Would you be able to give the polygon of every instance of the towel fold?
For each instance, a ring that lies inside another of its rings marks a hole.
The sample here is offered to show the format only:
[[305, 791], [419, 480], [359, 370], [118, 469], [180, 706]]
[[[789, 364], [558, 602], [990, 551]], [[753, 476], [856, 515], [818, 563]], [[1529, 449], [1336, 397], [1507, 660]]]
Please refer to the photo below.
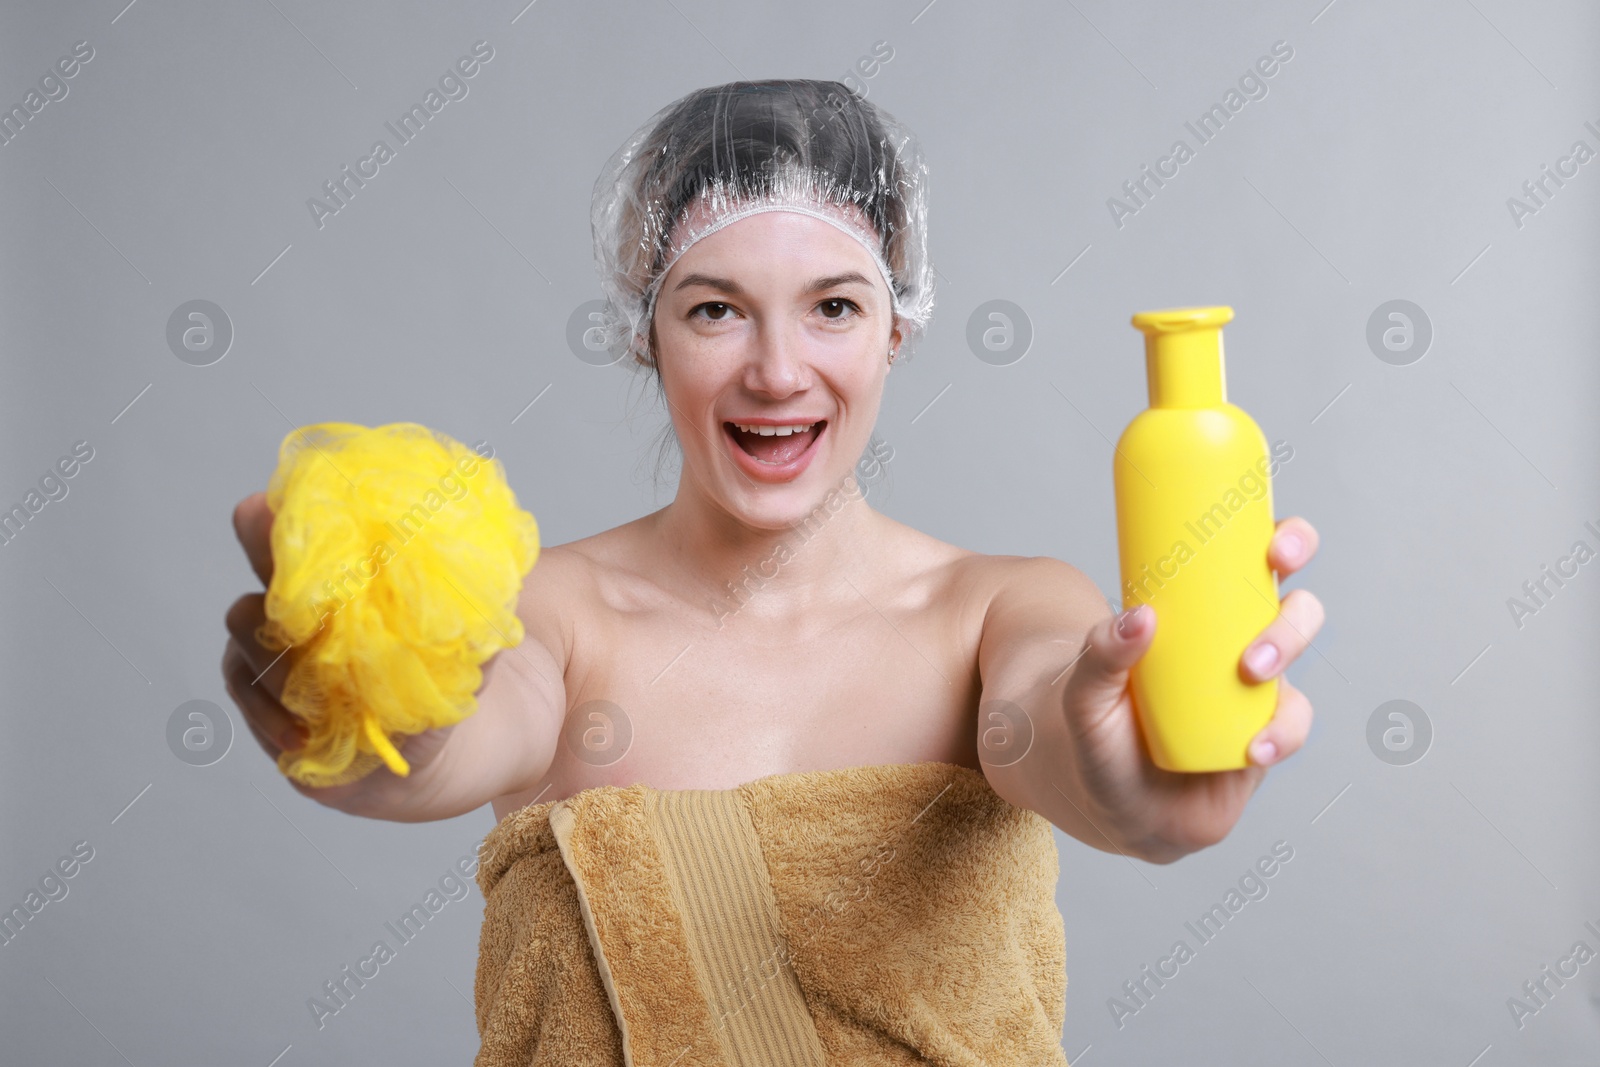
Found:
[[1050, 822], [997, 796], [980, 770], [929, 761], [771, 775], [728, 790], [659, 790], [645, 785], [594, 787], [563, 800], [530, 805], [508, 815], [482, 842], [477, 879], [486, 901], [475, 982], [476, 1013], [481, 1045], [473, 1067], [805, 1067], [932, 1063], [948, 1067], [1066, 1066], [1060, 1043], [1065, 1009], [1064, 927], [1053, 896], [1060, 866]]

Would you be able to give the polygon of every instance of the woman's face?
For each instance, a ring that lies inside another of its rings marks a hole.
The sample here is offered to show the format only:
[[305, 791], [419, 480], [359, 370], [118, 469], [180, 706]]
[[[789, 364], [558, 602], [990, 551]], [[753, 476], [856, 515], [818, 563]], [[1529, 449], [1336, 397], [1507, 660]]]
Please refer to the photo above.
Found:
[[[673, 423], [684, 453], [683, 477], [736, 517], [758, 528], [779, 529], [802, 521], [832, 489], [842, 489], [866, 446], [879, 409], [890, 351], [901, 339], [882, 274], [860, 242], [819, 218], [775, 209], [746, 217], [697, 242], [674, 264], [663, 281], [654, 313], [655, 350]], [[754, 424], [806, 427], [789, 435], [754, 435], [737, 427]]]

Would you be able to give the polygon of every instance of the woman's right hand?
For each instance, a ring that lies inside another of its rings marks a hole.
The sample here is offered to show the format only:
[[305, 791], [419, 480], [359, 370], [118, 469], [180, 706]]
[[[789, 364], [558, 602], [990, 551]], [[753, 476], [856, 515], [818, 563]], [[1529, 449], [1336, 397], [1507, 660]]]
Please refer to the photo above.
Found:
[[[306, 729], [301, 719], [280, 702], [291, 656], [284, 652], [265, 649], [253, 636], [265, 619], [265, 593], [247, 593], [232, 603], [225, 620], [230, 635], [221, 665], [226, 687], [260, 746], [276, 762], [281, 752], [303, 746]], [[384, 765], [356, 781], [336, 786], [312, 787], [291, 778], [287, 779], [302, 794], [338, 810], [352, 810], [376, 794], [390, 793], [417, 779], [418, 773], [438, 756], [455, 725], [393, 740], [409, 765], [412, 774], [402, 779]], [[233, 515], [235, 530], [250, 562], [264, 586], [270, 586], [273, 570], [270, 537], [273, 519], [264, 493], [256, 492], [240, 502]]]

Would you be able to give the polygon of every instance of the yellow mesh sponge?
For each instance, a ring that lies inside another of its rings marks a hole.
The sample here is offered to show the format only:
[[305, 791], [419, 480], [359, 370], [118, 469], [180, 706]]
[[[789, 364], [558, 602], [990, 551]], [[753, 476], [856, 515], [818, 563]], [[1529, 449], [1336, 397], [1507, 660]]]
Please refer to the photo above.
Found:
[[402, 777], [411, 769], [390, 741], [390, 734], [412, 735], [459, 722], [476, 710], [475, 694], [482, 684], [481, 665], [499, 650], [521, 643], [525, 631], [515, 609], [523, 578], [539, 557], [539, 532], [533, 516], [520, 508], [488, 446], [481, 455], [443, 434], [411, 422], [374, 427], [331, 422], [304, 427], [284, 437], [266, 498], [274, 517], [271, 540], [274, 569], [257, 638], [268, 650], [290, 649], [282, 704], [304, 720], [309, 737], [301, 750], [279, 754], [279, 771], [311, 787], [338, 785], [361, 778], [382, 763]]

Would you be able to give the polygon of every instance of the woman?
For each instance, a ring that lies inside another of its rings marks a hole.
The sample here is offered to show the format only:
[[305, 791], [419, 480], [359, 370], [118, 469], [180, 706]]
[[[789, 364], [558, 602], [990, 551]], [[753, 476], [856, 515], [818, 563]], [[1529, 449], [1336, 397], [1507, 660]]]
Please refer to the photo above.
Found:
[[[733, 833], [767, 859], [755, 882], [777, 888], [776, 928], [798, 941], [775, 856], [799, 836], [776, 815], [783, 793], [752, 790], [856, 782], [855, 771], [873, 771], [861, 798], [913, 781], [961, 788], [964, 802], [1049, 823], [1096, 848], [1163, 864], [1224, 839], [1269, 766], [1300, 748], [1312, 720], [1308, 700], [1281, 678], [1278, 713], [1251, 746], [1252, 767], [1230, 772], [1179, 775], [1156, 768], [1143, 745], [1128, 692], [1128, 669], [1149, 646], [1157, 623], [1149, 607], [1114, 618], [1098, 588], [1072, 565], [1046, 557], [987, 556], [946, 544], [874, 511], [855, 480], [892, 366], [921, 332], [933, 307], [926, 239], [926, 172], [910, 131], [836, 82], [763, 81], [698, 90], [657, 113], [613, 157], [595, 185], [594, 234], [616, 350], [656, 379], [684, 458], [677, 495], [667, 507], [611, 530], [542, 552], [519, 601], [526, 639], [488, 664], [477, 712], [456, 726], [406, 739], [407, 779], [381, 768], [358, 783], [300, 792], [348, 813], [407, 822], [449, 818], [491, 803], [508, 849], [516, 819], [525, 856], [547, 860], [545, 895], [577, 891], [598, 977], [616, 1022], [558, 1024], [558, 1002], [542, 999], [538, 1022], [508, 1023], [504, 974], [479, 962], [479, 1022], [486, 1040], [508, 1049], [605, 1046], [593, 1062], [652, 1037], [624, 979], [636, 942], [609, 942], [598, 876], [578, 855], [583, 827], [550, 814], [591, 798], [690, 796], [740, 797]], [[697, 1049], [729, 1049], [727, 1032], [805, 1005], [806, 1045], [840, 1061], [871, 1026], [936, 1061], [956, 1047], [996, 1057], [1037, 1055], [1035, 1046], [988, 1043], [943, 1007], [927, 1015], [824, 1008], [829, 970], [797, 953], [788, 962], [799, 978], [793, 1005], [746, 1010]], [[254, 641], [264, 597], [251, 593], [231, 608], [223, 674], [254, 735], [270, 756], [298, 745], [294, 716], [277, 702], [286, 666]], [[1295, 589], [1240, 663], [1246, 679], [1267, 680], [1299, 656], [1323, 622], [1317, 598]], [[237, 507], [235, 525], [258, 576], [270, 581], [269, 514], [257, 493]], [[1318, 537], [1307, 521], [1280, 521], [1268, 559], [1284, 578], [1311, 559]], [[1031, 993], [1043, 1004], [1023, 1025], [1042, 1046], [1061, 1009], [1045, 973]], [[1033, 734], [1025, 757], [994, 758], [995, 724]], [[938, 881], [906, 859], [872, 891], [888, 897], [894, 877]], [[909, 1002], [929, 995], [925, 984], [882, 996]], [[866, 977], [838, 997], [871, 997]], [[848, 969], [861, 941], [829, 966]], [[496, 885], [513, 862], [494, 856]], [[818, 816], [824, 839], [839, 814]]]

